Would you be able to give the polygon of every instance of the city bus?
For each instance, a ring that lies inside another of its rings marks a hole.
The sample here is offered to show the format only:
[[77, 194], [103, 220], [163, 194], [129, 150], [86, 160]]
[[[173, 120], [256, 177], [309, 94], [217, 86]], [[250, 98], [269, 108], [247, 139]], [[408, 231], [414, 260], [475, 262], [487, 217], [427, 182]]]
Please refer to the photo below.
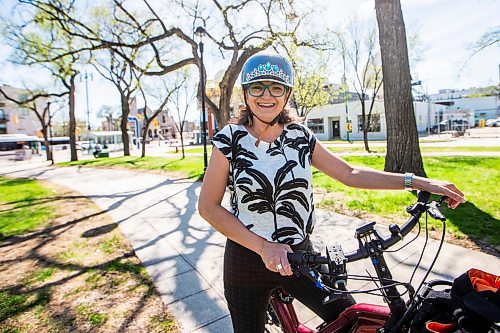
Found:
[[33, 154], [41, 154], [41, 146], [42, 140], [35, 136], [30, 136], [23, 134], [0, 134], [0, 159], [23, 160], [30, 159]]
[[50, 139], [49, 137], [49, 142], [53, 150], [65, 150], [69, 149], [70, 145], [70, 138], [68, 137], [51, 137]]

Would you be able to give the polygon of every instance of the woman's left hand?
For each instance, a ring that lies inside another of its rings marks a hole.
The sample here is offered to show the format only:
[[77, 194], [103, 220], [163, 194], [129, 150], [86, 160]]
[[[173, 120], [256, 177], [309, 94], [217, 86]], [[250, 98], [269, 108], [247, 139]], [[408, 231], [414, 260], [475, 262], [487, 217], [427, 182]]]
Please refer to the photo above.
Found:
[[454, 209], [461, 204], [466, 202], [464, 195], [454, 184], [444, 181], [429, 179], [427, 184], [422, 189], [429, 192], [436, 194], [443, 195], [447, 197], [446, 201], [449, 208]]

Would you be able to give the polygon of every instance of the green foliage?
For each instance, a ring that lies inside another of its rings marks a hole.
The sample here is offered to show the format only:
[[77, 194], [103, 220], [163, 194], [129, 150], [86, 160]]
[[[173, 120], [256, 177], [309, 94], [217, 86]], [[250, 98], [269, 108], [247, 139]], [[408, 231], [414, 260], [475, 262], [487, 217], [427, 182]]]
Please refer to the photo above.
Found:
[[288, 57], [291, 61], [295, 72], [295, 79], [294, 88], [292, 92], [292, 99], [299, 117], [304, 118], [313, 108], [322, 106], [328, 104], [331, 97], [335, 92], [330, 89], [325, 73], [327, 72], [325, 59], [323, 53], [315, 50], [304, 48], [306, 47], [299, 48], [293, 45], [284, 48], [288, 51]]
[[477, 92], [464, 96], [467, 98], [476, 98], [490, 96], [497, 96], [500, 94], [500, 90], [499, 86], [495, 85], [486, 87], [482, 88], [479, 88]]
[[39, 200], [40, 199], [49, 198], [53, 196], [54, 192], [44, 187], [36, 181], [23, 179], [11, 179], [0, 177], [0, 192], [2, 195], [0, 198], [0, 204], [2, 208], [0, 211], [0, 240], [5, 238], [22, 234], [33, 230], [48, 223], [54, 217], [54, 210], [49, 204]]

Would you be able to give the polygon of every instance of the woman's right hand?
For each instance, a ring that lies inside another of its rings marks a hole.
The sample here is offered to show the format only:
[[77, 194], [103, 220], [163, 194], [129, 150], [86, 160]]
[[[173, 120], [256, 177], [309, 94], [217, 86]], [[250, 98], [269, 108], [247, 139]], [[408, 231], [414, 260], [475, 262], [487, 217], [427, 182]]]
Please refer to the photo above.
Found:
[[284, 276], [288, 276], [293, 274], [289, 263], [287, 257], [287, 253], [293, 253], [293, 252], [289, 245], [271, 242], [264, 240], [263, 242], [262, 249], [260, 254], [263, 261], [267, 269], [274, 272], [277, 272]]

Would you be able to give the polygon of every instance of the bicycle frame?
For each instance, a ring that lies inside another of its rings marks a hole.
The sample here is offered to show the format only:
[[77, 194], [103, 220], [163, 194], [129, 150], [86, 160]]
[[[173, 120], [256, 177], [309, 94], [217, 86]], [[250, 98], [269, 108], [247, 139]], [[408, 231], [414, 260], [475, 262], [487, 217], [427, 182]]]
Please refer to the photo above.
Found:
[[332, 322], [320, 325], [317, 330], [312, 329], [300, 323], [297, 316], [294, 308], [292, 304], [286, 304], [273, 296], [270, 303], [280, 320], [282, 327], [283, 333], [332, 333], [341, 331], [345, 331], [361, 333], [376, 333], [378, 329], [382, 328], [391, 315], [389, 307], [362, 303], [356, 304], [346, 309], [337, 319]]

